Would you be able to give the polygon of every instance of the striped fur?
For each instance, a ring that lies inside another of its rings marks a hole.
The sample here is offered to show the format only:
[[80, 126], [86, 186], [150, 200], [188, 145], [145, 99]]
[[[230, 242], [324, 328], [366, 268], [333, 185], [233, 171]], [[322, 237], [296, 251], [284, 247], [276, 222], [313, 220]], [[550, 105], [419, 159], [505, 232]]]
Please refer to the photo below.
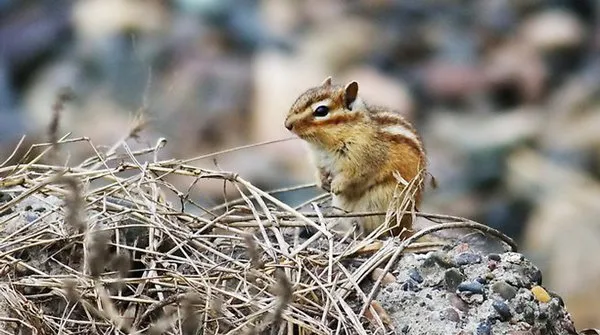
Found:
[[[404, 180], [409, 182], [415, 180], [408, 206], [416, 207], [420, 202], [423, 185], [421, 179], [426, 166], [425, 153], [419, 136], [413, 126], [399, 114], [382, 107], [368, 105], [359, 97], [348, 99], [346, 95], [347, 86], [334, 85], [326, 80], [321, 86], [309, 89], [294, 102], [287, 116], [285, 126], [301, 138], [308, 142], [320, 175], [331, 176], [330, 186], [334, 205], [348, 211], [386, 211], [395, 200], [394, 195], [403, 190], [405, 186], [398, 186], [397, 174]], [[360, 219], [363, 232], [368, 233], [383, 224], [383, 218], [375, 216]], [[313, 113], [319, 105], [327, 105], [330, 111], [328, 115], [323, 117], [314, 117]], [[397, 224], [402, 228], [410, 229], [412, 225], [409, 215], [405, 215]]]

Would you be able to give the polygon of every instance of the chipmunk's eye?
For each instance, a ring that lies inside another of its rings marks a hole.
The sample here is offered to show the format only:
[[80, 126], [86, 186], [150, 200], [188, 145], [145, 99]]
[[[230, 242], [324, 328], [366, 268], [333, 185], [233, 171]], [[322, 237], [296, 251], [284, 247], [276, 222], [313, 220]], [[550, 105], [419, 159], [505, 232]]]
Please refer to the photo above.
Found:
[[326, 116], [329, 112], [329, 108], [327, 106], [323, 105], [321, 105], [314, 110], [313, 115], [313, 116], [318, 117], [322, 117]]

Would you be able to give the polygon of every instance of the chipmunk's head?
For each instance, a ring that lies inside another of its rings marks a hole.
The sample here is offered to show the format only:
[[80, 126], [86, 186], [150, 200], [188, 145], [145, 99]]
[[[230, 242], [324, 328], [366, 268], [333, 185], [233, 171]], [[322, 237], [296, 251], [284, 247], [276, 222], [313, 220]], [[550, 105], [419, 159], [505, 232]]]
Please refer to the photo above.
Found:
[[332, 140], [332, 137], [342, 135], [351, 127], [362, 122], [367, 118], [366, 107], [362, 100], [358, 96], [358, 83], [353, 81], [344, 86], [332, 84], [331, 77], [328, 77], [320, 86], [311, 88], [302, 94], [294, 103], [290, 109], [285, 121], [285, 127], [300, 137], [310, 142], [322, 142], [326, 139]]

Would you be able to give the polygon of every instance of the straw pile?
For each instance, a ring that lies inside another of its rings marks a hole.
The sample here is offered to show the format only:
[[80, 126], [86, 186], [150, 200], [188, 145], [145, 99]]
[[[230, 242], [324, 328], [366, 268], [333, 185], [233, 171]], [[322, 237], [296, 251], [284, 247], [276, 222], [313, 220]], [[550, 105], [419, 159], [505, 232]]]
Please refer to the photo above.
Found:
[[[6, 333], [61, 334], [331, 334], [370, 334], [381, 321], [376, 311], [369, 308], [385, 273], [403, 253], [423, 245], [416, 244], [417, 239], [436, 230], [459, 227], [469, 227], [489, 233], [511, 244], [509, 240], [497, 232], [473, 222], [439, 215], [417, 214], [433, 219], [453, 222], [432, 226], [403, 241], [397, 238], [378, 240], [383, 231], [364, 239], [341, 238], [327, 230], [327, 215], [321, 212], [317, 204], [324, 199], [315, 199], [301, 210], [288, 206], [234, 173], [200, 169], [190, 164], [196, 159], [159, 161], [156, 154], [166, 142], [161, 141], [154, 147], [132, 152], [125, 139], [102, 153], [87, 139], [64, 136], [50, 143], [35, 145], [14, 165], [16, 154], [0, 166], [0, 271], [3, 281], [0, 285], [0, 326]], [[219, 179], [237, 191], [239, 199], [211, 209], [203, 208], [190, 197], [190, 189], [201, 190], [205, 179]], [[47, 164], [66, 143], [88, 146], [95, 154], [77, 166]], [[168, 181], [174, 176], [189, 178], [189, 187], [180, 191]], [[308, 237], [299, 236], [300, 227], [309, 226], [315, 233]], [[377, 266], [385, 269], [376, 279], [370, 277]], [[365, 281], [370, 281], [369, 289], [364, 291]]]

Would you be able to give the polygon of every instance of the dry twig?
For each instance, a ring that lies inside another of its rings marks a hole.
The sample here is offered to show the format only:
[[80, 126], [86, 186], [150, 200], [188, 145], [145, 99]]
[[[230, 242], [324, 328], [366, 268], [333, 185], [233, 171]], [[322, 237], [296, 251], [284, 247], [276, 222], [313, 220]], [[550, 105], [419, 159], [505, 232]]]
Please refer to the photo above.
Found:
[[[462, 228], [474, 229], [499, 239], [515, 249], [514, 242], [495, 230], [465, 219], [443, 215], [417, 212], [413, 215], [444, 222], [421, 231], [406, 240], [388, 239], [368, 254], [358, 252], [386, 234], [385, 230], [359, 241], [336, 236], [327, 229], [327, 217], [384, 216], [391, 213], [350, 213], [333, 215], [321, 212], [316, 205], [304, 210], [287, 205], [235, 173], [202, 169], [189, 165], [192, 161], [213, 156], [206, 155], [186, 160], [144, 160], [143, 156], [155, 154], [163, 144], [133, 152], [126, 143], [142, 129], [138, 127], [102, 155], [89, 139], [64, 137], [35, 146], [44, 150], [36, 157], [27, 157], [27, 164], [0, 167], [2, 193], [9, 195], [0, 205], [0, 224], [13, 229], [0, 232], [0, 271], [7, 285], [0, 285], [0, 306], [6, 304], [1, 297], [20, 300], [11, 304], [14, 314], [0, 321], [21, 327], [41, 330], [40, 334], [113, 333], [192, 333], [202, 328], [205, 333], [227, 334], [270, 331], [280, 334], [302, 333], [325, 334], [368, 334], [372, 331], [361, 317], [377, 292], [380, 280], [368, 294], [362, 291], [361, 283], [375, 268], [384, 266], [386, 273], [401, 255], [420, 245], [417, 239], [438, 230]], [[239, 199], [214, 208], [207, 214], [179, 211], [174, 204], [189, 203], [194, 195], [181, 191], [167, 180], [175, 174], [201, 191], [204, 180], [214, 179], [229, 183]], [[75, 142], [88, 146], [95, 154], [78, 165], [67, 167], [40, 163], [53, 147]], [[310, 226], [317, 231], [312, 237], [293, 243], [295, 227]], [[400, 205], [393, 215], [411, 213], [410, 209]], [[44, 211], [37, 212], [30, 204], [33, 200]], [[363, 304], [362, 310], [357, 309], [350, 299]], [[63, 224], [74, 230], [64, 235]], [[353, 268], [345, 263], [345, 259], [353, 259]], [[214, 154], [225, 154], [237, 148]]]

